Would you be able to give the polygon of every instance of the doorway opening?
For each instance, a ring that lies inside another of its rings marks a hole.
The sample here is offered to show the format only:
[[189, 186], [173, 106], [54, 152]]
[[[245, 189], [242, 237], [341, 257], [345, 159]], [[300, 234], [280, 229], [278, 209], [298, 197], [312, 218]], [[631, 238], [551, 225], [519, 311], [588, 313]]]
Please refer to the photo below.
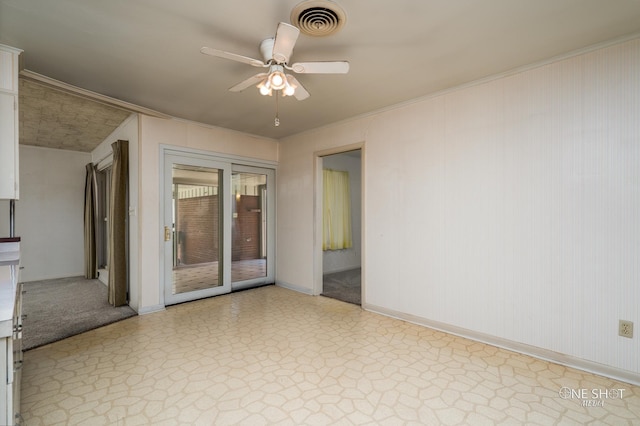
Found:
[[362, 167], [361, 148], [348, 151], [321, 156], [322, 182], [322, 213], [319, 218], [322, 223], [322, 286], [320, 295], [359, 305], [362, 305], [362, 226], [361, 222], [362, 212]]

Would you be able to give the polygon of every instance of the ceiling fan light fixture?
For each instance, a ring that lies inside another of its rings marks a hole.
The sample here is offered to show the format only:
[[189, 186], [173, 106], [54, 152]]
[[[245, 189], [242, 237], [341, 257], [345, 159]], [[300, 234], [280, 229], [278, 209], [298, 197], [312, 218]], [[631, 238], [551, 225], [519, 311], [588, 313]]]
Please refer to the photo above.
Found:
[[268, 78], [263, 81], [257, 86], [259, 89], [260, 93], [264, 96], [271, 96], [272, 94], [272, 89]]
[[283, 89], [286, 85], [287, 81], [286, 77], [284, 73], [284, 66], [277, 64], [273, 64], [275, 65], [271, 65], [270, 71], [267, 79], [272, 89], [279, 90]]
[[[289, 65], [289, 60], [301, 30], [293, 25], [280, 22], [277, 27], [275, 37], [264, 39], [260, 45], [260, 49], [265, 61], [263, 61], [217, 49], [206, 47], [201, 48], [201, 53], [262, 68], [269, 68], [268, 72], [260, 72], [229, 88], [233, 92], [238, 92], [255, 85], [263, 96], [272, 96], [275, 89], [276, 95], [293, 96], [300, 101], [308, 98], [310, 94], [293, 74], [285, 74], [285, 70], [306, 74], [346, 74], [349, 70], [349, 63], [344, 61], [299, 62]], [[328, 0], [305, 0], [296, 7], [295, 11], [308, 13], [315, 12], [326, 13], [337, 18], [337, 29], [344, 23], [344, 11], [334, 3]], [[314, 20], [311, 26], [319, 30], [329, 28], [319, 20]]]
[[284, 74], [281, 72], [278, 71], [271, 73], [268, 78], [268, 81], [273, 89], [278, 90], [285, 88], [286, 84], [286, 78]]
[[283, 90], [283, 96], [292, 96], [296, 93], [295, 92], [296, 87], [288, 82], [287, 82], [284, 89]]

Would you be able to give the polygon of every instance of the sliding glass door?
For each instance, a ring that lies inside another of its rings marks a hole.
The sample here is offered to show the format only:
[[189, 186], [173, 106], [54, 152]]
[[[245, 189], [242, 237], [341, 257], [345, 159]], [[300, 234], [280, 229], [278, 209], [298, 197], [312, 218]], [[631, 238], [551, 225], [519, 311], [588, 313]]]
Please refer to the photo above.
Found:
[[164, 237], [165, 245], [165, 304], [173, 304], [230, 292], [230, 281], [225, 279], [225, 259], [228, 255], [228, 241], [230, 234], [225, 226], [225, 211], [230, 207], [223, 200], [229, 195], [224, 186], [230, 177], [230, 165], [201, 158], [186, 157], [168, 154], [165, 158], [164, 183], [165, 214]]
[[270, 242], [273, 238], [273, 199], [270, 195], [273, 189], [274, 170], [236, 165], [232, 166], [232, 189], [233, 193], [232, 208], [232, 252], [231, 275], [233, 289], [245, 288], [274, 281], [273, 266], [273, 252]]
[[273, 261], [273, 238], [274, 208], [271, 194], [273, 190], [274, 170], [235, 164], [209, 156], [167, 151], [164, 157], [163, 183], [164, 223], [163, 235], [164, 245], [164, 295], [165, 305], [174, 304], [227, 293], [235, 289], [247, 288], [274, 282]]

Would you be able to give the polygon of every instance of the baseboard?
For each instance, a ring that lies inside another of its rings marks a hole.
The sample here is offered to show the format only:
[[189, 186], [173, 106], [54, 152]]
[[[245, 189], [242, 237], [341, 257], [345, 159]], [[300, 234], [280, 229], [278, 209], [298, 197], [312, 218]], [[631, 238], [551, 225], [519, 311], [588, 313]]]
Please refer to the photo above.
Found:
[[370, 304], [362, 304], [362, 308], [368, 311], [405, 321], [479, 342], [487, 344], [547, 361], [613, 379], [640, 387], [640, 374], [620, 369], [541, 348], [485, 334], [416, 316]]
[[[150, 306], [144, 307], [137, 311], [139, 316], [140, 315], [144, 315], [153, 313], [163, 311], [166, 309], [164, 305], [154, 305]], [[134, 306], [131, 308], [135, 310]]]
[[21, 282], [25, 283], [30, 282], [42, 281], [53, 280], [73, 278], [85, 279], [84, 272], [75, 273], [62, 276], [52, 276], [38, 277], [32, 278], [34, 277], [29, 277], [25, 280], [23, 277], [24, 271], [20, 273], [22, 278]]
[[306, 288], [295, 285], [282, 281], [276, 281], [275, 285], [281, 287], [298, 292], [308, 295], [313, 295], [313, 293], [311, 289]]

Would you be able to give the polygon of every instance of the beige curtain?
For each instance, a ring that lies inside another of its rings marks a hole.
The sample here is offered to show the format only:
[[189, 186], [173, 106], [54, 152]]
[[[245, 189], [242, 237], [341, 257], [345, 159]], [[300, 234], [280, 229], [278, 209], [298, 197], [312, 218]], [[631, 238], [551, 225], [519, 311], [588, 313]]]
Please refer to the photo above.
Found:
[[97, 278], [96, 239], [97, 184], [96, 179], [96, 171], [93, 163], [86, 164], [85, 192], [84, 209], [84, 253], [85, 277], [89, 279]]
[[349, 180], [349, 174], [345, 171], [337, 171], [325, 169], [323, 172], [323, 250], [337, 250], [346, 249], [352, 247], [351, 210], [351, 202]]
[[128, 186], [128, 141], [119, 140], [112, 144], [113, 158], [111, 177], [111, 184], [109, 218], [109, 255], [108, 266], [109, 270], [108, 291], [108, 302], [114, 306], [121, 306], [127, 304], [128, 274], [127, 270], [128, 256], [127, 250], [128, 246], [127, 241], [127, 220], [128, 210], [127, 206], [128, 196], [127, 192]]

